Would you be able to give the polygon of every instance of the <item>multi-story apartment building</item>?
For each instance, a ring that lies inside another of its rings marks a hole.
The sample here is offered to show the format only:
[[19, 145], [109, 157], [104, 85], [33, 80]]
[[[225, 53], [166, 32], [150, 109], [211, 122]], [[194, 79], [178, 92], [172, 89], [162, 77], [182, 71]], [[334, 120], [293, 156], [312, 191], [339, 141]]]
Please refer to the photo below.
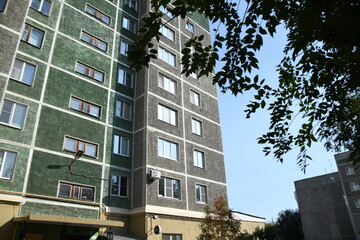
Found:
[[360, 189], [359, 184], [360, 178], [360, 174], [358, 165], [353, 166], [351, 161], [349, 152], [335, 154], [335, 160], [339, 171], [324, 175], [301, 180], [295, 182], [296, 196], [302, 221], [305, 240], [319, 240], [324, 239], [331, 240], [347, 240], [360, 239], [359, 229], [360, 223]]
[[[211, 41], [208, 20], [196, 12], [189, 14], [186, 19], [174, 18], [164, 9], [164, 22], [169, 22], [161, 28], [163, 35], [158, 45], [158, 59], [152, 60], [148, 68], [135, 73], [131, 68], [126, 55], [129, 46], [134, 40], [142, 18], [150, 12], [150, 1], [130, 0], [0, 0], [0, 100], [0, 239], [88, 239], [100, 229], [120, 235], [130, 234], [140, 239], [195, 239], [199, 232], [198, 223], [202, 216], [204, 207], [211, 203], [216, 195], [226, 195], [226, 184], [216, 87], [212, 85], [211, 78], [181, 75], [181, 48], [186, 40], [194, 35], [202, 34], [207, 45]], [[161, 229], [160, 235], [153, 232]]]
[[343, 152], [345, 153], [336, 154], [335, 158], [338, 169], [340, 180], [341, 178], [341, 183], [343, 190], [347, 208], [353, 229], [356, 236], [356, 240], [360, 240], [360, 165], [358, 164], [354, 166], [351, 160], [350, 156], [350, 152]]

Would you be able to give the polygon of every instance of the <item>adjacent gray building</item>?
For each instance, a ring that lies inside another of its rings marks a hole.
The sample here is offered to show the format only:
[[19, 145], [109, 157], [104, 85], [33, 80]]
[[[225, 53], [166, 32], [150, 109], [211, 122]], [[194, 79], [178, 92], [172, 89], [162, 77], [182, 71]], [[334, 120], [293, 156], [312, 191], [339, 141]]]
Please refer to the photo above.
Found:
[[360, 178], [360, 170], [357, 166], [353, 166], [349, 159], [349, 152], [335, 155], [335, 157], [339, 172], [332, 173], [301, 180], [295, 181], [296, 197], [302, 221], [305, 240], [356, 240], [360, 239], [359, 231], [360, 225], [360, 188], [359, 184]]
[[358, 164], [354, 166], [350, 160], [350, 152], [343, 152], [345, 153], [336, 154], [335, 158], [338, 169], [339, 175], [341, 182], [349, 214], [350, 219], [357, 239], [358, 240], [360, 239], [360, 165]]

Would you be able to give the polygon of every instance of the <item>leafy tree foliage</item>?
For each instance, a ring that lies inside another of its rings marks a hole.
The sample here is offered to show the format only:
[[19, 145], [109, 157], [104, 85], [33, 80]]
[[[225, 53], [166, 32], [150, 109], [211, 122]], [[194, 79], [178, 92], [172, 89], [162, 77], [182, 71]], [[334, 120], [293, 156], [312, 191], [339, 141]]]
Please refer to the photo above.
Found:
[[265, 228], [256, 228], [254, 233], [253, 233], [249, 239], [254, 240], [252, 239], [261, 240], [282, 240], [279, 234], [278, 228], [277, 225], [273, 224], [267, 224], [266, 223]]
[[240, 221], [234, 219], [231, 211], [228, 207], [228, 203], [224, 197], [220, 196], [220, 197], [215, 198], [213, 208], [207, 207], [205, 208], [205, 212], [206, 216], [202, 221], [200, 225], [201, 234], [196, 238], [199, 240], [205, 240], [203, 239], [212, 240], [234, 240], [239, 239], [241, 235], [240, 228]]
[[286, 239], [299, 240], [303, 240], [304, 238], [302, 230], [302, 225], [299, 210], [294, 210], [288, 209], [279, 213], [278, 218], [276, 222], [276, 226], [278, 230], [279, 234], [281, 238], [279, 239], [288, 240]]
[[243, 236], [240, 240], [290, 240], [288, 239], [295, 240], [303, 240], [304, 238], [302, 230], [302, 226], [299, 211], [297, 210], [286, 209], [288, 210], [281, 211], [278, 216], [276, 223], [269, 223], [265, 225], [265, 228], [256, 228], [254, 233]]
[[[226, 0], [151, 0], [153, 11], [143, 19], [143, 27], [139, 30], [140, 35], [128, 56], [138, 71], [143, 66], [147, 66], [151, 58], [156, 58], [157, 51], [155, 41], [160, 39], [159, 29], [164, 23], [162, 19], [163, 13], [159, 10], [160, 6], [166, 7], [171, 1], [172, 7], [169, 11], [176, 17], [186, 18], [187, 13], [197, 11], [207, 17], [213, 23], [222, 24], [226, 30], [224, 34], [219, 33], [218, 29], [214, 29], [215, 37], [212, 45], [203, 45], [204, 36], [195, 36], [186, 42], [182, 54], [183, 74], [187, 75], [196, 72], [201, 76], [211, 74], [217, 61], [221, 61], [223, 65], [222, 69], [216, 73], [213, 79], [214, 84], [218, 84], [223, 91], [230, 91], [235, 95], [251, 90], [255, 92], [253, 100], [247, 105], [246, 116], [249, 117], [259, 109], [264, 108], [270, 111], [271, 118], [268, 132], [259, 137], [258, 143], [265, 144], [264, 149], [265, 155], [271, 154], [282, 163], [286, 153], [293, 149], [299, 149], [297, 164], [305, 171], [310, 156], [306, 153], [314, 141], [323, 140], [327, 149], [336, 151], [351, 150], [354, 163], [360, 161], [360, 111], [359, 107], [360, 95], [360, 25], [357, 18], [360, 7], [360, 0], [348, 0], [344, 1], [332, 0], [246, 0], [246, 7], [244, 15], [240, 17], [237, 4]], [[273, 35], [281, 24], [288, 30], [287, 43], [284, 52], [284, 57], [277, 67], [279, 75], [278, 86], [270, 86], [251, 70], [258, 69], [257, 52], [261, 50], [264, 35]], [[296, 118], [305, 122], [299, 127], [295, 126]], [[222, 50], [226, 52], [219, 56]]]

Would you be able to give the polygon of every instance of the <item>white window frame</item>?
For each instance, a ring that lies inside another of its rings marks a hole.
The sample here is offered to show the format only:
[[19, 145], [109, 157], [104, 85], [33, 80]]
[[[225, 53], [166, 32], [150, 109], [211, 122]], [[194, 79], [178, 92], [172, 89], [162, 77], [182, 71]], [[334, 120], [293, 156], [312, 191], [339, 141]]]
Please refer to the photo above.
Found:
[[[8, 151], [0, 149], [0, 179], [11, 180], [13, 179], [15, 168], [16, 161], [17, 157], [17, 153], [16, 152]], [[10, 167], [11, 171], [11, 176], [9, 177], [4, 176], [5, 166]], [[10, 156], [12, 157], [9, 157]]]
[[[95, 188], [94, 186], [89, 186], [80, 184], [76, 184], [63, 181], [59, 181], [58, 186], [57, 197], [61, 198], [74, 199], [84, 201], [94, 202], [95, 200], [96, 195]], [[61, 184], [70, 186], [70, 197], [60, 196], [60, 188]], [[84, 189], [91, 189], [93, 192], [93, 199], [88, 200], [82, 198], [82, 194]], [[75, 198], [74, 193], [76, 188], [79, 188], [76, 190], [80, 191], [78, 193], [79, 198]]]
[[[207, 186], [199, 184], [195, 184], [195, 192], [196, 202], [198, 203], [202, 203], [206, 204], [207, 202], [208, 195], [207, 192]], [[205, 189], [205, 193], [203, 192]], [[203, 199], [204, 197], [205, 195], [205, 199]], [[199, 192], [199, 196], [198, 195]], [[199, 188], [199, 191], [198, 190]]]
[[[132, 118], [132, 104], [126, 101], [120, 99], [116, 99], [116, 101], [115, 116], [116, 116], [123, 119], [128, 120], [130, 121]], [[128, 113], [126, 113], [126, 112], [128, 108]], [[128, 115], [128, 117], [125, 116]]]
[[159, 32], [165, 37], [170, 40], [174, 42], [175, 42], [175, 31], [168, 27], [164, 25], [161, 25]]
[[194, 118], [191, 118], [192, 126], [192, 133], [198, 135], [198, 136], [202, 136], [203, 134], [202, 123], [203, 122]]
[[125, 16], [123, 16], [122, 23], [122, 28], [123, 28], [129, 31], [134, 34], [136, 34], [137, 30], [137, 22], [129, 17]]
[[177, 126], [177, 111], [166, 106], [161, 104], [158, 104], [158, 119], [165, 122], [170, 124], [174, 126]]
[[[52, 1], [48, 0], [40, 0], [40, 4], [38, 8], [36, 9], [37, 8], [33, 7], [33, 4], [34, 0], [32, 0], [30, 7], [35, 10], [46, 16], [49, 16], [51, 11], [52, 5]], [[44, 2], [48, 2], [50, 4], [49, 11], [47, 12], [43, 12]]]
[[[108, 15], [100, 11], [92, 6], [88, 4], [86, 4], [85, 8], [85, 12], [89, 14], [99, 20], [105, 24], [110, 25], [111, 25], [111, 17]], [[103, 17], [107, 18], [108, 20], [107, 22]]]
[[[159, 196], [167, 198], [176, 199], [180, 200], [181, 198], [181, 183], [179, 179], [175, 179], [166, 177], [161, 177], [161, 179], [159, 180]], [[175, 192], [174, 185], [175, 183], [179, 185], [178, 186], [179, 192], [177, 193], [178, 197], [175, 197]], [[171, 188], [168, 188], [167, 185], [168, 180], [170, 182], [171, 180]], [[160, 192], [161, 192], [161, 188], [160, 190], [161, 185], [160, 181], [163, 181], [162, 182], [163, 190], [162, 188], [163, 196]], [[168, 192], [169, 190], [170, 192], [170, 193]]]
[[162, 138], [158, 138], [158, 156], [166, 158], [177, 161], [179, 161], [179, 144]]
[[[94, 68], [82, 63], [77, 61], [75, 65], [75, 72], [76, 72], [82, 75], [90, 78], [99, 82], [104, 82], [105, 77], [105, 73], [102, 72]], [[85, 68], [85, 72], [84, 73], [78, 70], [78, 67], [82, 67]], [[101, 79], [96, 78], [95, 75], [98, 74], [100, 76], [102, 76]]]
[[[0, 113], [0, 123], [5, 125], [20, 129], [22, 129], [24, 126], [26, 118], [28, 106], [23, 104], [17, 103], [13, 101], [5, 99], [4, 100], [3, 105], [1, 110]], [[7, 122], [1, 121], [3, 114], [9, 114], [9, 118]], [[11, 108], [10, 111], [4, 111], [5, 103], [11, 104]], [[19, 122], [16, 118], [15, 120], [15, 118], [18, 113], [24, 113], [20, 115], [23, 117], [22, 118]], [[17, 123], [18, 121], [20, 124], [19, 126]], [[18, 111], [24, 111], [22, 112], [16, 112]]]
[[[86, 101], [74, 96], [71, 96], [70, 99], [69, 108], [79, 112], [85, 113], [85, 114], [99, 118], [100, 118], [101, 114], [101, 106], [94, 104], [90, 102]], [[72, 105], [73, 101], [79, 101], [80, 103], [80, 107], [78, 110], [73, 104]], [[98, 115], [94, 114], [91, 113], [91, 107], [94, 107], [98, 109]]]
[[136, 11], [137, 11], [138, 5], [138, 1], [136, 0], [125, 0], [124, 2], [126, 6], [128, 6], [130, 8], [135, 10]]
[[175, 80], [169, 78], [162, 74], [159, 74], [158, 79], [158, 86], [163, 89], [175, 95], [176, 95], [177, 83]]
[[[42, 46], [45, 34], [45, 31], [42, 30], [27, 23], [25, 23], [23, 31], [21, 36], [21, 40], [35, 47], [40, 49]], [[38, 36], [32, 35], [33, 31], [38, 31], [36, 32], [41, 33], [41, 36], [39, 38], [35, 38]], [[36, 43], [32, 42], [33, 38]], [[27, 30], [25, 29], [28, 28]]]
[[120, 54], [124, 56], [128, 56], [129, 45], [126, 41], [122, 40], [121, 39], [120, 46]]
[[190, 90], [190, 103], [191, 103], [197, 106], [200, 106], [200, 100], [201, 102], [200, 96], [201, 95], [197, 92], [191, 89]]
[[[128, 198], [129, 186], [129, 178], [126, 176], [120, 174], [114, 173], [112, 173], [111, 178], [111, 196], [121, 197], [124, 198]], [[126, 190], [126, 194], [124, 195], [121, 194], [123, 185], [122, 186], [123, 180], [124, 177], [126, 180], [126, 186], [125, 184]], [[118, 194], [114, 194], [113, 191], [113, 186], [116, 186], [118, 189]], [[117, 184], [115, 183], [114, 182], [114, 177], [117, 178]]]
[[[133, 84], [135, 76], [135, 73], [133, 71], [124, 69], [123, 67], [119, 67], [118, 70], [118, 77], [117, 82], [122, 85], [131, 88], [133, 88]], [[128, 75], [130, 76], [130, 80], [128, 79]]]
[[194, 148], [193, 153], [194, 166], [197, 167], [204, 169], [205, 167], [205, 153], [201, 151], [195, 149]]
[[[31, 64], [23, 60], [16, 58], [12, 69], [10, 78], [30, 86], [33, 84], [36, 74], [37, 66], [33, 64]], [[24, 77], [30, 73], [25, 73], [27, 66], [29, 66], [33, 67], [34, 70], [32, 74], [31, 81], [30, 83], [24, 81]], [[17, 62], [20, 64], [21, 64], [21, 69], [16, 68], [15, 66]], [[20, 72], [18, 79], [15, 74], [16, 74], [16, 71]]]
[[159, 59], [163, 60], [165, 62], [174, 67], [176, 67], [176, 55], [172, 53], [166, 49], [162, 47], [159, 46], [158, 51], [158, 55]]
[[357, 208], [360, 208], [360, 198], [354, 200], [355, 204], [356, 209]]
[[194, 24], [193, 24], [189, 21], [187, 21], [185, 25], [186, 25], [186, 30], [187, 30], [192, 33], [194, 33]]
[[345, 169], [346, 175], [354, 175], [355, 173], [355, 171], [353, 167], [351, 166], [346, 166]]
[[359, 191], [360, 189], [360, 185], [358, 181], [353, 181], [355, 182], [351, 182], [349, 183], [350, 187], [350, 190], [353, 191]]
[[[114, 134], [113, 151], [113, 153], [122, 156], [129, 157], [130, 153], [130, 143], [131, 145], [130, 139], [117, 134]], [[123, 149], [123, 142], [126, 141], [127, 141], [127, 148], [125, 149]], [[118, 144], [115, 143], [117, 142]], [[124, 152], [126, 153], [123, 153]]]
[[[86, 156], [93, 158], [97, 158], [99, 149], [99, 145], [98, 144], [92, 143], [78, 139], [73, 137], [67, 136], [65, 136], [63, 150], [65, 151], [77, 153], [79, 151], [83, 151], [83, 155]], [[86, 149], [88, 146], [96, 148], [95, 149], [95, 151], [93, 155], [87, 153]], [[71, 143], [71, 141], [73, 141], [75, 142], [74, 149], [67, 148], [67, 143]]]
[[[107, 52], [108, 48], [108, 43], [93, 35], [87, 32], [83, 31], [81, 31], [81, 34], [80, 39], [85, 42], [91, 45], [104, 52]], [[100, 44], [102, 44], [106, 47], [104, 49], [100, 47]], [[86, 40], [83, 38], [87, 36], [89, 39], [89, 41]]]
[[161, 5], [159, 8], [159, 10], [163, 13], [165, 13], [163, 14], [170, 18], [173, 18], [173, 14], [166, 8]]
[[163, 236], [162, 240], [164, 240], [164, 237], [166, 237], [166, 240], [182, 240], [182, 234], [167, 234], [163, 233], [162, 236]]

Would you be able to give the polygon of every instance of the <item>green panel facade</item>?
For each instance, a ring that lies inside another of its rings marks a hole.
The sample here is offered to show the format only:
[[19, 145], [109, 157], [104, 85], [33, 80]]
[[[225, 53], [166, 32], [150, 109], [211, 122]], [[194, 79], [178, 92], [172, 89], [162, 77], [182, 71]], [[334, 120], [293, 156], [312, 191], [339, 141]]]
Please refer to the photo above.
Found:
[[34, 203], [28, 202], [22, 206], [21, 213], [22, 217], [32, 213], [38, 214], [53, 215], [58, 215], [71, 217], [88, 218], [98, 218], [99, 212], [97, 207], [94, 207], [94, 210], [83, 209], [79, 208], [71, 207], [58, 206], [54, 205]]
[[15, 164], [15, 168], [13, 174], [13, 178], [10, 180], [8, 180], [0, 178], [0, 189], [5, 190], [11, 191], [22, 192], [27, 163], [29, 154], [29, 149], [27, 148], [22, 147], [9, 144], [1, 143], [0, 144], [0, 150], [15, 152], [17, 155]]
[[[84, 31], [100, 39], [108, 44], [108, 49], [105, 53], [111, 56], [112, 50], [113, 36], [114, 32], [103, 24], [94, 20], [72, 8], [69, 6], [65, 5], [63, 11], [62, 17], [59, 28], [59, 31], [64, 34], [77, 40], [80, 40], [81, 32]], [[97, 50], [98, 49], [89, 44], [85, 42], [83, 42], [92, 48]], [[74, 24], [75, 21], [78, 24]], [[98, 50], [102, 52], [104, 51]]]
[[[89, 117], [95, 120], [99, 120], [103, 122], [106, 120], [106, 114], [108, 93], [106, 89], [98, 87], [83, 80], [59, 70], [51, 68], [49, 74], [49, 78], [46, 89], [44, 98], [44, 102], [48, 104], [68, 110], [72, 111], [80, 116], [84, 116]], [[100, 118], [90, 115], [80, 111], [74, 110], [70, 108], [70, 97], [75, 97], [82, 100], [86, 101], [101, 107], [101, 111]]]
[[60, 6], [60, 2], [58, 1], [53, 1], [51, 5], [49, 16], [47, 16], [36, 10], [30, 7], [29, 9], [28, 16], [34, 19], [35, 19], [43, 24], [44, 24], [54, 29], [59, 15]]
[[22, 98], [18, 97], [8, 94], [5, 95], [5, 100], [12, 101], [12, 102], [22, 104], [27, 106], [27, 109], [25, 117], [24, 124], [23, 128], [21, 129], [6, 125], [0, 124], [0, 126], [1, 138], [7, 140], [24, 144], [31, 145], [33, 134], [36, 116], [38, 108], [38, 104], [33, 102], [31, 102]]
[[77, 73], [76, 74], [89, 80], [99, 85], [104, 86], [108, 86], [109, 82], [110, 74], [108, 74], [110, 71], [111, 60], [103, 55], [92, 50], [62, 36], [57, 37], [53, 56], [52, 63], [53, 64], [60, 68], [71, 72], [75, 72], [75, 66], [77, 62], [79, 62], [100, 72], [104, 73], [104, 82], [97, 81], [93, 78]]
[[98, 145], [98, 149], [97, 158], [83, 157], [96, 161], [102, 161], [103, 154], [103, 150], [104, 134], [105, 128], [103, 125], [99, 124], [68, 114], [62, 113], [56, 110], [47, 107], [43, 107], [40, 119], [39, 127], [36, 140], [36, 146], [42, 148], [50, 150], [59, 152], [63, 152], [64, 144], [64, 140], [65, 136], [71, 137], [85, 142], [93, 143]]
[[38, 151], [34, 151], [33, 158], [31, 165], [31, 174], [28, 182], [27, 191], [30, 193], [49, 196], [56, 197], [58, 192], [59, 181], [88, 186], [95, 187], [95, 202], [100, 202], [100, 197], [101, 181], [91, 176], [101, 176], [101, 165], [92, 164], [79, 160], [75, 161], [72, 166], [72, 174], [69, 172], [68, 167], [74, 158], [68, 158]]
[[27, 19], [26, 22], [28, 24], [39, 29], [39, 30], [44, 31], [44, 33], [42, 43], [40, 48], [38, 48], [24, 41], [20, 42], [18, 50], [25, 53], [37, 58], [43, 61], [48, 61], [50, 55], [50, 51], [54, 35], [54, 32], [50, 29], [32, 21], [29, 19]]
[[28, 98], [32, 98], [36, 100], [40, 100], [41, 93], [45, 76], [46, 66], [44, 63], [40, 62], [28, 57], [21, 54], [17, 54], [16, 58], [18, 58], [18, 59], [34, 65], [36, 66], [36, 69], [34, 78], [33, 82], [31, 86], [18, 81], [14, 80], [9, 81], [8, 84], [7, 90], [15, 93], [27, 96]]

